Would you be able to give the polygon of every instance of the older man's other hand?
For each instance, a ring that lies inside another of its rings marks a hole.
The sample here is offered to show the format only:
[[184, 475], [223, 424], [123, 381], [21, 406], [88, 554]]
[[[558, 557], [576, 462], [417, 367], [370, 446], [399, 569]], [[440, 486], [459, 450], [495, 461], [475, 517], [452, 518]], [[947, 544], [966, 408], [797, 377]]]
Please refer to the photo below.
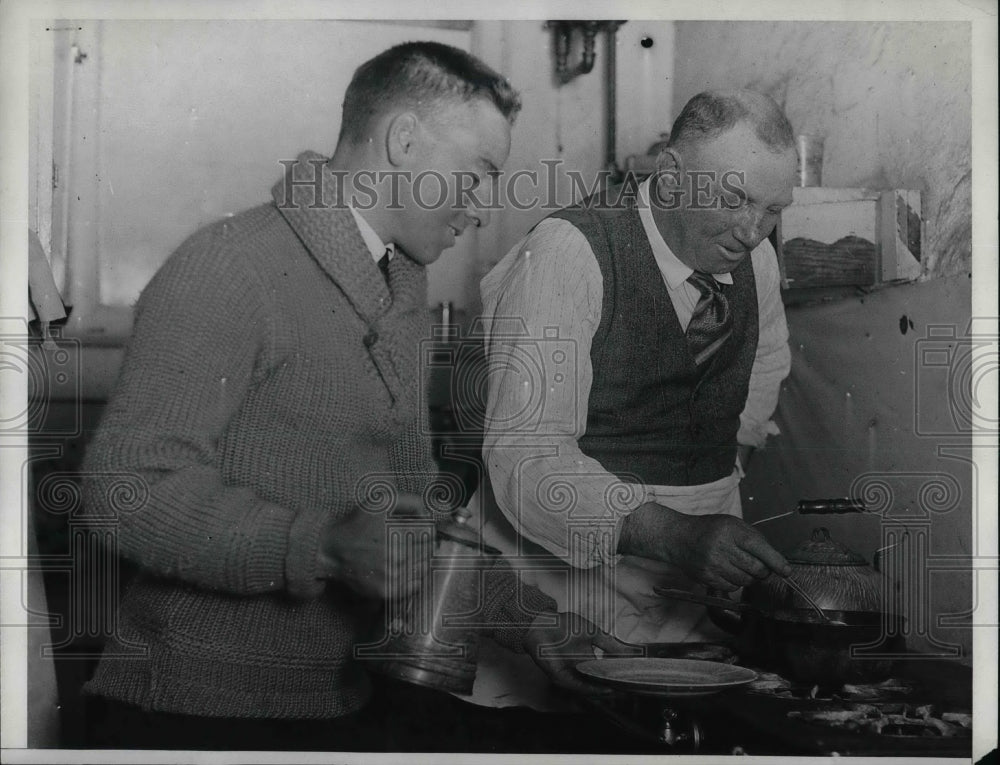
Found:
[[641, 654], [641, 649], [623, 642], [599, 628], [580, 615], [568, 612], [555, 614], [556, 624], [547, 624], [554, 618], [552, 613], [540, 615], [525, 635], [524, 646], [527, 652], [554, 684], [563, 689], [592, 696], [605, 696], [611, 693], [610, 689], [588, 682], [576, 672], [575, 666], [581, 662], [595, 659], [599, 656], [633, 656]]
[[772, 572], [786, 577], [792, 570], [784, 558], [758, 530], [736, 517], [724, 514], [712, 515], [689, 515], [651, 503], [639, 507], [625, 520], [618, 551], [664, 561], [677, 566], [690, 578], [711, 588], [728, 592], [750, 584], [757, 579], [763, 579]]

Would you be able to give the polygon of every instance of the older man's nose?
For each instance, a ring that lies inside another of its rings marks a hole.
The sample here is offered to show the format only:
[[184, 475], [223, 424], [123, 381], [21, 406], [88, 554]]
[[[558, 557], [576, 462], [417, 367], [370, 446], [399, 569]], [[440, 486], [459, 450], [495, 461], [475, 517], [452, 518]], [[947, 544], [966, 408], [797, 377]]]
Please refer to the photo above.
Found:
[[766, 229], [768, 216], [762, 212], [747, 211], [733, 231], [734, 236], [746, 249], [752, 249], [764, 239], [770, 232]]

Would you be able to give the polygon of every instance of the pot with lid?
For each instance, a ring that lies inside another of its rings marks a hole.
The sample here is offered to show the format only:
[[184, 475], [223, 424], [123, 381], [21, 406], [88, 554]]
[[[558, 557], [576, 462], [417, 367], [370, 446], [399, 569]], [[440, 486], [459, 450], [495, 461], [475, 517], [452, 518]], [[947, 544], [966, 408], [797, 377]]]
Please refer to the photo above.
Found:
[[748, 590], [747, 600], [770, 609], [771, 618], [759, 620], [756, 648], [770, 654], [767, 659], [793, 679], [829, 685], [874, 682], [890, 677], [893, 664], [891, 655], [903, 649], [902, 620], [884, 611], [884, 592], [888, 589], [883, 575], [870, 566], [865, 558], [832, 538], [826, 527], [815, 528], [810, 538], [800, 544], [786, 556], [792, 570], [791, 577], [835, 623], [828, 624], [812, 619], [804, 599], [780, 577], [772, 575]]
[[[791, 577], [823, 610], [882, 612], [883, 576], [869, 565], [865, 558], [832, 538], [826, 526], [813, 529], [811, 537], [800, 544], [785, 556], [792, 569]], [[772, 611], [810, 607], [804, 598], [781, 577], [771, 575], [758, 585], [748, 588], [748, 601], [762, 606]]]
[[[795, 680], [833, 686], [849, 683], [877, 682], [888, 677], [892, 670], [892, 655], [904, 649], [901, 617], [884, 612], [883, 604], [886, 585], [883, 575], [870, 566], [865, 558], [832, 538], [827, 528], [820, 527], [785, 556], [792, 569], [793, 586], [776, 573], [744, 589], [742, 602], [728, 604], [714, 593], [702, 598], [714, 623], [737, 636], [737, 648], [745, 660], [759, 663]], [[803, 591], [822, 610], [819, 614], [799, 591]], [[699, 595], [685, 599], [699, 600]]]

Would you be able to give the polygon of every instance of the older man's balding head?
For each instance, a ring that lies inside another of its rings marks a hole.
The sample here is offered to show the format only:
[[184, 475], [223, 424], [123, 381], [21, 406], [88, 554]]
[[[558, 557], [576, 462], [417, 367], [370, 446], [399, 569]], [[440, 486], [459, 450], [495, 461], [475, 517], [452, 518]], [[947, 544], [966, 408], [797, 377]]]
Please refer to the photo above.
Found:
[[704, 92], [691, 99], [676, 119], [668, 146], [659, 152], [651, 197], [652, 217], [669, 248], [684, 264], [697, 271], [716, 274], [732, 272], [772, 231], [782, 210], [791, 203], [796, 167], [793, 131], [775, 101], [754, 91]]
[[794, 135], [790, 124], [779, 106], [770, 97], [754, 91], [744, 89], [727, 91], [708, 91], [697, 94], [688, 101], [675, 121], [670, 134], [669, 146], [678, 148], [716, 137], [744, 122], [752, 127], [756, 136], [772, 151], [781, 152], [794, 146]]

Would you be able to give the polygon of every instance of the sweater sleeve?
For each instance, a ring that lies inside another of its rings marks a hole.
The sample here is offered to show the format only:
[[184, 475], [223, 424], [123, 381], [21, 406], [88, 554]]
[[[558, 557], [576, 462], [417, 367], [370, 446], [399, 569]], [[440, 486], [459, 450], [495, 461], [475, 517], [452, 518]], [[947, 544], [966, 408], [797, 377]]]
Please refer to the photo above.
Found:
[[[219, 441], [231, 419], [241, 406], [258, 370], [272, 318], [267, 292], [230, 248], [218, 246], [218, 237], [197, 234], [174, 255], [147, 286], [138, 303], [134, 331], [114, 395], [85, 457], [84, 496], [88, 519], [117, 522], [117, 542], [121, 554], [149, 572], [204, 588], [243, 595], [285, 590], [296, 596], [318, 595], [324, 584], [316, 578], [316, 550], [321, 526], [328, 516], [320, 512], [299, 513], [260, 498], [250, 487], [226, 484], [220, 471]], [[122, 482], [130, 485], [134, 504], [127, 512], [120, 504]]]
[[488, 625], [483, 633], [502, 646], [516, 652], [524, 652], [524, 639], [535, 618], [542, 613], [557, 614], [556, 602], [536, 587], [523, 583], [517, 573], [502, 558], [486, 573], [485, 580], [483, 612], [484, 622]]

